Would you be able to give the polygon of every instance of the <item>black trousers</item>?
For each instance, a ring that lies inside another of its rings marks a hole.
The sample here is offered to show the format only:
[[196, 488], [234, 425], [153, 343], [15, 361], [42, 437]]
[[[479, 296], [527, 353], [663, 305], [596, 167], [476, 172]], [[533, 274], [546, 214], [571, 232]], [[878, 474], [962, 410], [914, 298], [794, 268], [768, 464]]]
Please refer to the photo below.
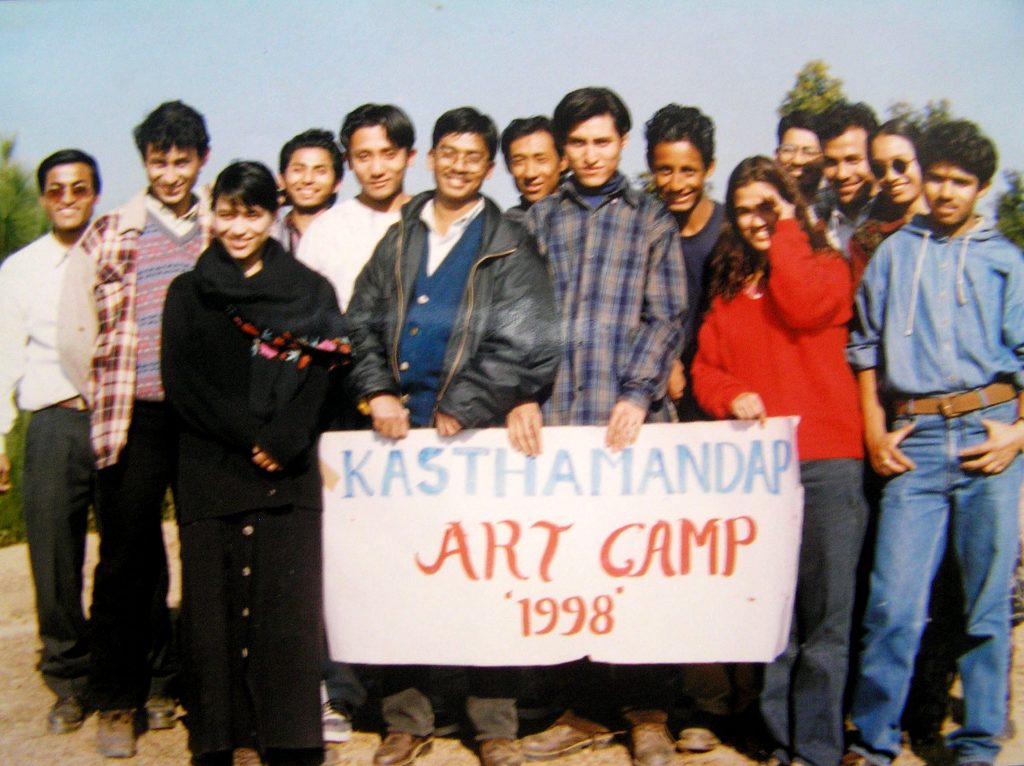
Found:
[[149, 693], [169, 694], [177, 662], [172, 639], [171, 619], [166, 602], [168, 585], [167, 564], [161, 525], [162, 508], [167, 489], [172, 485], [176, 464], [176, 432], [169, 407], [163, 403], [136, 401], [126, 444], [116, 464], [98, 472], [96, 513], [100, 534], [99, 562], [94, 575], [92, 610], [92, 653], [88, 694], [90, 702], [100, 711], [141, 707]]
[[27, 431], [22, 490], [23, 510], [36, 598], [36, 606], [42, 653], [39, 667], [46, 685], [59, 697], [84, 696], [89, 666], [89, 626], [82, 609], [83, 567], [88, 514], [94, 495], [94, 459], [91, 447], [89, 413], [54, 406], [33, 413]]

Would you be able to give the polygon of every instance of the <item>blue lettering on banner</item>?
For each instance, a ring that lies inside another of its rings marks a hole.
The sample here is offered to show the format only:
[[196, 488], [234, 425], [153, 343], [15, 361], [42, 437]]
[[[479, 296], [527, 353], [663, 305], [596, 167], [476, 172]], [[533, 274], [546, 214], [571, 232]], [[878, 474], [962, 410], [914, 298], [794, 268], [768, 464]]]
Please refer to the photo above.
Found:
[[341, 479], [345, 498], [382, 496], [387, 497], [437, 496], [447, 490], [453, 480], [462, 484], [464, 494], [471, 497], [486, 492], [498, 497], [573, 496], [630, 496], [634, 494], [751, 494], [761, 491], [777, 496], [782, 490], [781, 480], [795, 458], [790, 442], [781, 439], [770, 442], [756, 440], [741, 444], [723, 441], [645, 449], [630, 447], [615, 455], [601, 448], [573, 451], [561, 448], [539, 458], [527, 458], [509, 448], [455, 447], [425, 447], [418, 450], [342, 450]]
[[417, 488], [422, 494], [430, 496], [439, 495], [447, 488], [449, 481], [447, 469], [442, 465], [434, 465], [434, 461], [443, 454], [444, 450], [437, 447], [427, 447], [420, 450], [417, 456], [417, 461], [420, 467], [426, 471], [436, 475], [436, 480], [434, 484], [429, 484], [425, 481], [418, 482]]

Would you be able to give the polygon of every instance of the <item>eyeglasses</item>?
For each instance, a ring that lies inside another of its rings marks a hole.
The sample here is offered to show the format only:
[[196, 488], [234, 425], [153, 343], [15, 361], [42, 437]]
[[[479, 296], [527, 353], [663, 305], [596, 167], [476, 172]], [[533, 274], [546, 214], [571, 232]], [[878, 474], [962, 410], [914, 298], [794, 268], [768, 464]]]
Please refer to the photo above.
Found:
[[916, 162], [916, 158], [911, 159], [895, 158], [888, 165], [882, 162], [872, 161], [869, 165], [873, 175], [878, 179], [884, 178], [890, 167], [896, 175], [905, 175], [911, 163]]
[[484, 168], [488, 161], [486, 154], [479, 152], [462, 152], [450, 147], [442, 147], [435, 152], [435, 160], [439, 163], [446, 166], [455, 166], [461, 160], [467, 169], [473, 171], [478, 171]]
[[779, 159], [786, 161], [790, 160], [797, 156], [800, 156], [810, 161], [818, 159], [822, 156], [821, 150], [813, 147], [805, 146], [798, 146], [790, 144], [781, 144], [777, 150]]
[[44, 195], [48, 201], [55, 203], [59, 202], [64, 199], [65, 194], [69, 193], [74, 201], [78, 201], [94, 195], [92, 188], [84, 184], [76, 184], [72, 186], [58, 185], [49, 186], [44, 190]]

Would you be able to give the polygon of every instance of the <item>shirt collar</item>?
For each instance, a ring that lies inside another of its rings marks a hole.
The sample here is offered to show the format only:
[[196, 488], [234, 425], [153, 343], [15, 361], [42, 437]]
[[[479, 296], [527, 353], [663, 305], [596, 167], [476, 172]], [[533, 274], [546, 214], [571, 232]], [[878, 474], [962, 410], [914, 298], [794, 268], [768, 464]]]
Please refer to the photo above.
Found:
[[[445, 236], [451, 236], [454, 231], [464, 231], [473, 220], [481, 213], [484, 208], [484, 199], [482, 195], [476, 204], [469, 212], [452, 222]], [[432, 198], [426, 202], [421, 211], [419, 217], [431, 233], [438, 234], [435, 222], [434, 207], [434, 199]]]
[[145, 199], [145, 209], [156, 215], [163, 219], [168, 219], [193, 223], [199, 220], [200, 198], [194, 194], [189, 195], [189, 201], [191, 203], [184, 215], [175, 215], [173, 211], [149, 192], [146, 192]]
[[[607, 199], [620, 197], [633, 208], [637, 208], [641, 201], [641, 192], [630, 185], [622, 173], [616, 171], [615, 179], [618, 183], [617, 187], [608, 194]], [[563, 197], [569, 197], [578, 204], [585, 204], [570, 175], [560, 185], [558, 193]]]

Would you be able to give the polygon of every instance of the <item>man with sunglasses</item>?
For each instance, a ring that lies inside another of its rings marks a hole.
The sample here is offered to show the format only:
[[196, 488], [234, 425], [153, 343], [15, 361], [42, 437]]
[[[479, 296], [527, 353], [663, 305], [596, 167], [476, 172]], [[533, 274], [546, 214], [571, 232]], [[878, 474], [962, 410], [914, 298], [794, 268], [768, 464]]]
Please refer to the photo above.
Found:
[[57, 697], [46, 718], [50, 733], [66, 733], [80, 728], [85, 716], [83, 701], [89, 664], [88, 624], [82, 609], [82, 575], [87, 519], [93, 488], [93, 457], [89, 439], [89, 417], [84, 401], [61, 367], [56, 346], [58, 302], [69, 250], [87, 228], [99, 198], [101, 182], [96, 159], [78, 149], [63, 149], [42, 160], [37, 173], [41, 204], [52, 230], [6, 259], [0, 269], [0, 393], [0, 435], [0, 495], [10, 490], [11, 461], [4, 446], [14, 425], [18, 408], [32, 412], [25, 444], [22, 492], [23, 509], [36, 597], [37, 618], [42, 649], [39, 667], [45, 683]]

